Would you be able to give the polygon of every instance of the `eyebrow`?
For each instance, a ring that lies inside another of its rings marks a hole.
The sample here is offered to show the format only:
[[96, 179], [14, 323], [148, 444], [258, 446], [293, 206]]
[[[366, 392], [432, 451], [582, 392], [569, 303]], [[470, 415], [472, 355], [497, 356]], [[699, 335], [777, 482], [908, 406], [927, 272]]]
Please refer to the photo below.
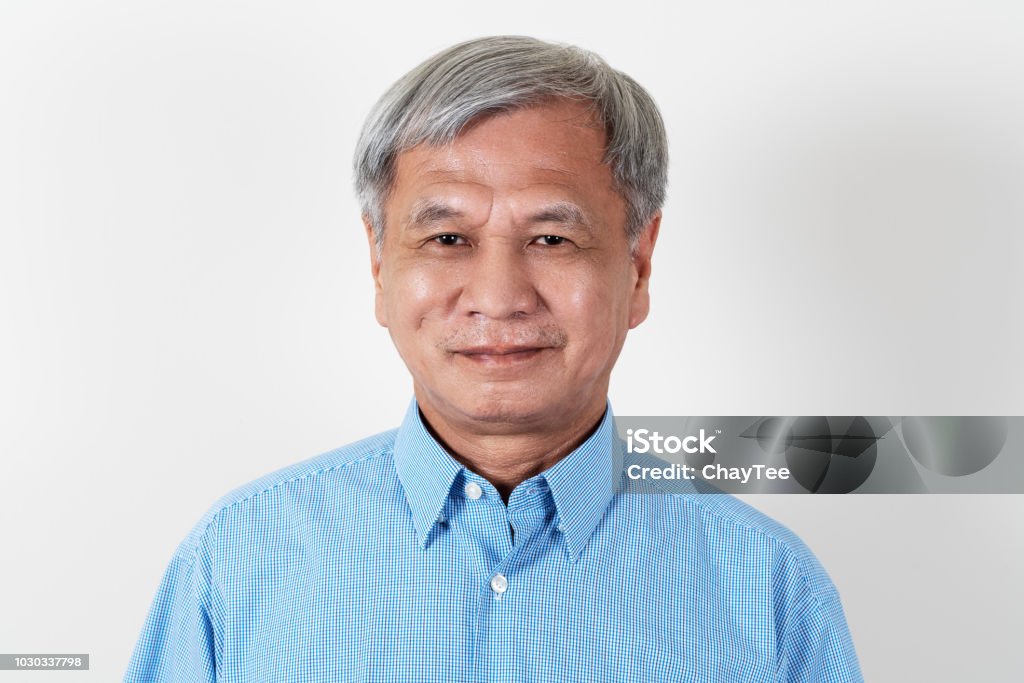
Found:
[[[580, 207], [573, 203], [565, 201], [559, 201], [544, 207], [529, 217], [528, 222], [532, 224], [539, 223], [555, 223], [576, 227], [583, 230], [592, 231], [592, 223], [588, 216]], [[464, 213], [441, 200], [428, 198], [416, 202], [410, 212], [407, 225], [412, 228], [424, 227], [448, 220], [464, 218]]]
[[409, 214], [408, 225], [412, 227], [424, 226], [450, 219], [463, 217], [463, 213], [442, 201], [434, 199], [424, 199], [416, 202]]
[[550, 222], [570, 225], [591, 231], [592, 224], [585, 212], [575, 204], [563, 201], [555, 203], [544, 208], [530, 217], [529, 221], [533, 223]]

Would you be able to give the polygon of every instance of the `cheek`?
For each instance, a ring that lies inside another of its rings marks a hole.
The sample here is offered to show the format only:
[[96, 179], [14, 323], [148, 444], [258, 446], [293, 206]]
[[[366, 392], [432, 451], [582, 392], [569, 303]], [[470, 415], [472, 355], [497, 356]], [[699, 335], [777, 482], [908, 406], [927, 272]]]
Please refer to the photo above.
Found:
[[435, 275], [419, 270], [406, 270], [392, 275], [391, 284], [387, 293], [389, 315], [394, 322], [405, 327], [413, 326], [418, 327], [421, 322], [444, 303], [444, 282]]
[[628, 324], [628, 297], [624, 287], [599, 274], [590, 273], [563, 283], [558, 298], [561, 303], [561, 311], [555, 311], [557, 317], [562, 318], [563, 324], [570, 325], [582, 336], [581, 340], [586, 345], [592, 345], [597, 342], [610, 343], [612, 339], [606, 339], [613, 331]]

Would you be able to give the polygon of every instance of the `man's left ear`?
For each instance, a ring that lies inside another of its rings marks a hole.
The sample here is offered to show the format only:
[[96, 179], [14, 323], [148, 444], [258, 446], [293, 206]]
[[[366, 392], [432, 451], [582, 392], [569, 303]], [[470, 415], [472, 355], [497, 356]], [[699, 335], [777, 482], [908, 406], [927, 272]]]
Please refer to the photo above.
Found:
[[633, 329], [645, 320], [649, 311], [649, 283], [651, 272], [651, 263], [654, 247], [659, 233], [662, 214], [659, 210], [652, 217], [638, 238], [631, 257], [635, 271], [635, 280], [630, 308], [629, 328]]

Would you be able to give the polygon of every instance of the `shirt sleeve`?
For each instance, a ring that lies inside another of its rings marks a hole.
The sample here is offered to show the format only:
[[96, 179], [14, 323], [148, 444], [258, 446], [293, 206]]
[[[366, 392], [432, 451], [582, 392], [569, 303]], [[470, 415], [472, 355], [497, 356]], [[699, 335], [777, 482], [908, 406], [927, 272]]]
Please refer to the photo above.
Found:
[[208, 554], [204, 553], [197, 530], [179, 546], [164, 574], [132, 656], [124, 679], [125, 683], [188, 682], [216, 682], [216, 636], [211, 610], [211, 565]]
[[776, 680], [782, 683], [863, 683], [863, 678], [837, 590], [814, 557], [804, 558], [799, 569], [791, 565], [784, 579], [785, 587], [777, 593], [777, 603], [775, 607], [778, 666]]

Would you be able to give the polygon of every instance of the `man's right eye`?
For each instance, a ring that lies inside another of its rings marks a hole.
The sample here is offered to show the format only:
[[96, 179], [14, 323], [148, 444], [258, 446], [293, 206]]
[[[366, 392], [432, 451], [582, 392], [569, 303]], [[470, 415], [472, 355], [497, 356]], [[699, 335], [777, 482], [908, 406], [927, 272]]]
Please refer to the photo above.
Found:
[[435, 237], [434, 236], [434, 240], [443, 245], [448, 246], [454, 246], [458, 244], [460, 239], [463, 239], [459, 235], [451, 234], [442, 234]]

